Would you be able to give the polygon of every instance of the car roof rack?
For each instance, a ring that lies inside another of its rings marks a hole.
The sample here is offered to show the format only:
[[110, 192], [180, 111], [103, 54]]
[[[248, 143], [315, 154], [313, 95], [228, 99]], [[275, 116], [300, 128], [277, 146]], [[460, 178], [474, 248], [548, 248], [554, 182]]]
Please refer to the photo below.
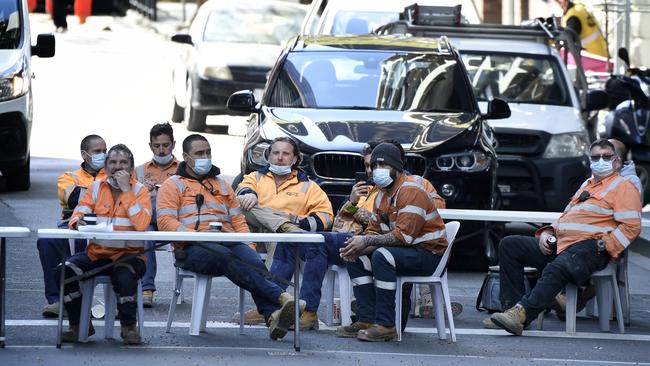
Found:
[[[445, 36], [450, 37], [497, 39], [531, 41], [554, 47], [559, 51], [564, 50], [564, 63], [568, 64], [568, 54], [572, 55], [576, 65], [576, 80], [579, 91], [580, 100], [583, 110], [586, 105], [586, 97], [588, 86], [580, 58], [581, 45], [579, 35], [570, 28], [563, 28], [559, 26], [554, 18], [543, 19], [539, 18], [528, 21], [521, 25], [483, 24], [470, 24], [462, 23], [461, 5], [451, 7], [431, 6], [422, 6], [415, 4], [406, 7], [400, 15], [400, 20], [383, 25], [377, 28], [374, 33], [379, 35], [402, 34], [408, 34], [414, 36], [436, 38]], [[449, 42], [445, 42], [449, 48]]]

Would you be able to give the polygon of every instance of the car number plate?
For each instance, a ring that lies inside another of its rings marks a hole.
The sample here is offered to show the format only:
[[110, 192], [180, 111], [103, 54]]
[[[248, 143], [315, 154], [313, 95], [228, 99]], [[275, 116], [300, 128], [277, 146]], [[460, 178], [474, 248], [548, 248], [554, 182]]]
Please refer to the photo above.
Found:
[[498, 185], [498, 187], [501, 193], [510, 193], [511, 191], [511, 186], [509, 185]]

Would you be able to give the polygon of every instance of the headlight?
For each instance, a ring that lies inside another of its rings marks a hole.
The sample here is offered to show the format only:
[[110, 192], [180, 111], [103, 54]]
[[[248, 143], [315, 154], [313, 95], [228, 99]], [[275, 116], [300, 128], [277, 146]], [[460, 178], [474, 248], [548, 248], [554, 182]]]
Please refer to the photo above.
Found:
[[27, 79], [23, 77], [22, 72], [15, 74], [11, 75], [0, 78], [0, 101], [2, 101], [16, 98], [26, 93], [29, 87]]
[[435, 164], [437, 169], [441, 171], [460, 171], [475, 172], [482, 171], [488, 168], [490, 163], [485, 153], [478, 151], [470, 151], [459, 153], [442, 155], [436, 158]]
[[229, 67], [225, 66], [199, 66], [198, 70], [200, 74], [207, 77], [225, 80], [232, 80], [233, 78]]
[[565, 134], [553, 135], [550, 140], [544, 153], [542, 158], [554, 158], [577, 157], [587, 154], [589, 143], [586, 133], [567, 133]]
[[270, 145], [269, 143], [265, 142], [261, 142], [256, 144], [253, 148], [249, 150], [249, 161], [259, 166], [265, 166], [269, 163], [266, 157], [266, 152]]

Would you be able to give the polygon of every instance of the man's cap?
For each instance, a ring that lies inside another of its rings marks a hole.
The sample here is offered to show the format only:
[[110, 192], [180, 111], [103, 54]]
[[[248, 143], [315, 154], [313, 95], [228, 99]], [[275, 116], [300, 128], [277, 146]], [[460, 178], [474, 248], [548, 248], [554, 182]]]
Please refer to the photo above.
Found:
[[381, 143], [374, 148], [371, 154], [370, 164], [381, 163], [389, 165], [394, 168], [399, 172], [403, 172], [404, 169], [400, 151], [396, 146], [390, 143]]

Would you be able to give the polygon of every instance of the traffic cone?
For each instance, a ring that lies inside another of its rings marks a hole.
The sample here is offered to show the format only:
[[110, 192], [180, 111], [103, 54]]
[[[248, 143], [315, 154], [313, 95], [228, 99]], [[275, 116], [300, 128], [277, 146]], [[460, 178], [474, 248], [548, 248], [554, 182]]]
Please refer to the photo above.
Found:
[[74, 12], [79, 18], [79, 24], [86, 24], [86, 18], [91, 15], [92, 7], [92, 0], [75, 0], [74, 7]]

